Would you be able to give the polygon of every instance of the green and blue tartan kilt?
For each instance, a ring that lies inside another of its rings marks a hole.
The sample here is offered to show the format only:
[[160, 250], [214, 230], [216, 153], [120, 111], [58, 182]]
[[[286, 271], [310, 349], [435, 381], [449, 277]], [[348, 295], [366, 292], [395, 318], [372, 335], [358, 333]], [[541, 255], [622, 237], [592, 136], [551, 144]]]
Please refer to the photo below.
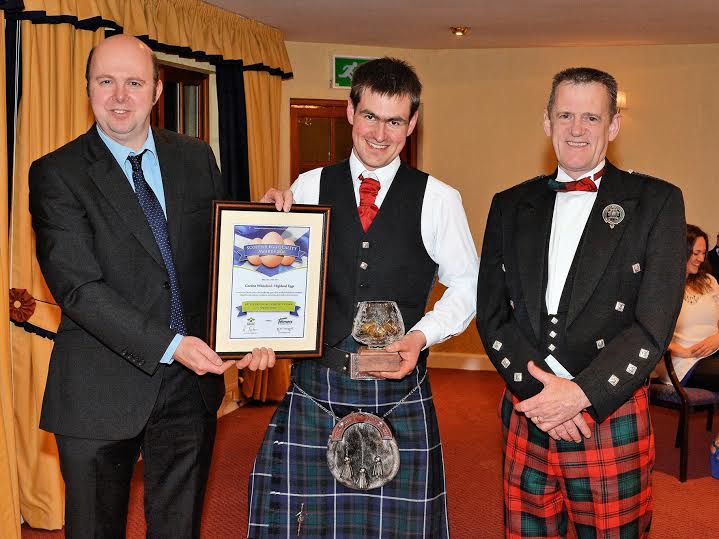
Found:
[[[335, 420], [291, 385], [273, 417], [257, 456], [249, 482], [249, 513], [248, 538], [298, 537], [298, 514], [302, 509], [304, 518], [299, 537], [318, 538], [411, 537], [444, 538], [449, 536], [442, 447], [428, 376], [418, 390], [386, 418], [400, 449], [400, 468], [394, 479], [382, 487], [366, 491], [349, 489], [336, 481], [328, 469], [326, 457], [327, 445]], [[424, 374], [425, 367], [421, 366], [403, 380], [356, 381], [327, 368], [320, 368], [310, 360], [293, 365], [291, 379], [338, 417], [360, 410], [381, 416], [415, 387]]]
[[586, 412], [582, 414], [592, 434], [578, 443], [552, 439], [524, 415], [515, 411], [514, 407], [519, 401], [507, 389], [502, 399], [500, 411], [503, 423], [504, 445], [503, 463], [505, 519], [505, 535], [506, 539], [535, 538], [563, 538], [567, 536], [568, 521], [572, 522], [577, 539], [636, 539], [648, 536], [653, 513], [651, 478], [655, 455], [654, 440], [650, 419], [647, 387], [642, 386], [621, 406], [600, 424]]

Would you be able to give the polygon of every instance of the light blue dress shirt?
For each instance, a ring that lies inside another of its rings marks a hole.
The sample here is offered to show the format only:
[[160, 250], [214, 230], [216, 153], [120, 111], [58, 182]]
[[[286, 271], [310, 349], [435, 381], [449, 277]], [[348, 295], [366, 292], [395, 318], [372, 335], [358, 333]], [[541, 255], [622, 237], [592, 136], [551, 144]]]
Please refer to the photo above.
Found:
[[[149, 129], [147, 139], [138, 152], [131, 149], [113, 140], [96, 124], [97, 131], [100, 137], [112, 154], [123, 171], [131, 186], [135, 191], [131, 165], [127, 157], [137, 155], [146, 150], [141, 162], [143, 174], [147, 183], [156, 196], [167, 218], [161, 171], [151, 128]], [[177, 348], [183, 336], [177, 333], [160, 360], [161, 363], [169, 364], [174, 361], [173, 355]]]

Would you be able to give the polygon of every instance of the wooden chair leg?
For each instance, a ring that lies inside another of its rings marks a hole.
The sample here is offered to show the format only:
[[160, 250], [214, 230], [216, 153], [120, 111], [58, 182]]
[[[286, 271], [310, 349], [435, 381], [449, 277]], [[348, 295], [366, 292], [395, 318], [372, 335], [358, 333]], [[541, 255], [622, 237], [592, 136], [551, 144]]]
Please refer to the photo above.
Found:
[[713, 420], [716, 409], [716, 405], [712, 405], [708, 410], [707, 415], [707, 431], [712, 432], [713, 432]]
[[686, 482], [687, 478], [688, 456], [688, 418], [689, 414], [687, 409], [682, 409], [680, 417], [682, 435], [680, 449], [680, 482]]

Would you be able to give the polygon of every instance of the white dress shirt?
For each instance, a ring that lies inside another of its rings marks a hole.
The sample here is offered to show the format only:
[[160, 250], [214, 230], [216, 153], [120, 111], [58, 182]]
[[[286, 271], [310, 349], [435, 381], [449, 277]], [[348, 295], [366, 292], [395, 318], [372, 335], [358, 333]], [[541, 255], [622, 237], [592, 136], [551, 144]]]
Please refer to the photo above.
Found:
[[[556, 314], [559, 306], [564, 287], [582, 235], [598, 193], [586, 191], [569, 191], [567, 192], [557, 192], [553, 213], [547, 265], [548, 272], [545, 302], [548, 314]], [[574, 378], [555, 357], [550, 354], [544, 359], [555, 375], [569, 379]], [[563, 182], [575, 181], [559, 166], [556, 181]], [[582, 176], [592, 176], [604, 167], [606, 161], [603, 161], [588, 173]], [[601, 178], [594, 181], [599, 189]]]
[[[428, 347], [462, 332], [470, 323], [476, 312], [476, 292], [478, 269], [478, 260], [475, 247], [469, 228], [459, 192], [433, 177], [429, 176], [424, 197], [421, 216], [421, 236], [425, 249], [433, 261], [438, 264], [438, 281], [448, 288], [434, 306], [411, 330], [420, 331], [425, 335]], [[400, 165], [399, 156], [386, 166], [369, 172], [353, 152], [349, 161], [356, 201], [359, 206], [359, 176], [372, 177], [380, 181], [380, 190], [374, 203], [380, 208]], [[291, 186], [295, 202], [302, 204], [318, 204], [322, 169], [318, 168], [301, 174]]]
[[[588, 219], [597, 196], [598, 192], [577, 191], [557, 192], [554, 207], [548, 255], [548, 275], [545, 299], [548, 314], [556, 314], [567, 277]], [[575, 181], [566, 172], [558, 168], [557, 182], [563, 182]], [[604, 160], [599, 164], [585, 176], [591, 176], [603, 168], [605, 164]], [[598, 189], [602, 179], [595, 180]]]

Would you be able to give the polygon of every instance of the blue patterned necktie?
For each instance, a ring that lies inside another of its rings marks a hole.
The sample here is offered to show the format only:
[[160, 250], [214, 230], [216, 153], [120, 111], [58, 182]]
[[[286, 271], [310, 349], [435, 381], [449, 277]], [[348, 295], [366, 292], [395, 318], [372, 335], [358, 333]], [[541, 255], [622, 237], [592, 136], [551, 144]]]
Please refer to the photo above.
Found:
[[141, 154], [133, 156], [127, 156], [132, 168], [132, 175], [136, 193], [141, 207], [146, 217], [156, 242], [159, 248], [167, 271], [171, 293], [171, 301], [170, 328], [182, 335], [187, 335], [181, 296], [173, 259], [165, 215], [161, 206], [155, 194], [146, 182], [141, 165], [142, 158], [145, 150]]

